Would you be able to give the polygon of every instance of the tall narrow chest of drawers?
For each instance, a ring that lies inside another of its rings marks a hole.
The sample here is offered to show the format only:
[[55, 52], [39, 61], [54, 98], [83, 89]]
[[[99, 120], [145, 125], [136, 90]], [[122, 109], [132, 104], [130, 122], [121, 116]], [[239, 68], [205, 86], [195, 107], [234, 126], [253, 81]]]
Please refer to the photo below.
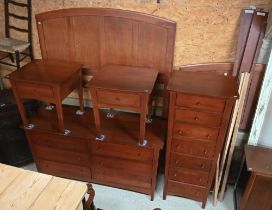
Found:
[[224, 144], [228, 126], [230, 119], [234, 102], [238, 95], [237, 86], [236, 81], [234, 77], [223, 76], [210, 73], [190, 72], [183, 72], [177, 71], [172, 74], [168, 87], [170, 93], [169, 116], [168, 126], [167, 149], [165, 174], [164, 195], [164, 200], [168, 194], [181, 196], [197, 200], [202, 201], [202, 208], [205, 207], [208, 195], [212, 184], [218, 158]]

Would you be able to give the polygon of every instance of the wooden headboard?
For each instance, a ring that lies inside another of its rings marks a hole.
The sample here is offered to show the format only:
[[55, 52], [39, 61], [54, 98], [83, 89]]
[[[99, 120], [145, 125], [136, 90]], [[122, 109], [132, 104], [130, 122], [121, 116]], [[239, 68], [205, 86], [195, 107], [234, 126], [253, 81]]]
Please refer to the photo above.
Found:
[[55, 59], [75, 61], [82, 63], [84, 65], [85, 73], [91, 74], [99, 70], [102, 65], [109, 64], [146, 67], [158, 69], [160, 74], [159, 79], [165, 86], [168, 82], [173, 65], [174, 50], [176, 25], [175, 22], [151, 15], [135, 12], [115, 9], [93, 8], [71, 8], [46, 12], [36, 15], [37, 25], [42, 55], [43, 59]]

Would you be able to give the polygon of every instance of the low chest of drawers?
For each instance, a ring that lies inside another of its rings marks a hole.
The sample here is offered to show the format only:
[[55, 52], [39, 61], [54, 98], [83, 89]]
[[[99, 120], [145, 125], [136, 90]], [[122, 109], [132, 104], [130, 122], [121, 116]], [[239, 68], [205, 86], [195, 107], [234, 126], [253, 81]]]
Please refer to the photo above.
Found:
[[167, 150], [165, 172], [164, 200], [168, 194], [181, 196], [197, 200], [202, 201], [202, 208], [206, 206], [207, 197], [211, 187], [218, 157], [224, 143], [225, 138], [234, 102], [237, 97], [237, 87], [235, 78], [208, 73], [182, 72], [177, 71], [172, 74], [168, 87], [170, 93], [170, 97], [167, 144]]
[[159, 153], [163, 146], [164, 139], [166, 135], [166, 121], [154, 118], [153, 122], [147, 125], [146, 135], [149, 139], [148, 144], [144, 147], [138, 145], [139, 122], [138, 115], [120, 112], [113, 118], [107, 118], [105, 113], [101, 113], [101, 119], [102, 125], [100, 130], [108, 136], [105, 141], [95, 141], [96, 129], [93, 119], [93, 111], [88, 109], [84, 115], [75, 115], [77, 107], [67, 106], [63, 106], [65, 117], [64, 124], [72, 132], [67, 136], [58, 132], [58, 120], [56, 114], [56, 110], [49, 111], [42, 108], [37, 114], [29, 119], [31, 123], [37, 125], [32, 129], [26, 131], [31, 149], [38, 171], [44, 173], [62, 177], [97, 183], [149, 194], [153, 200], [155, 191], [157, 172], [158, 167]]

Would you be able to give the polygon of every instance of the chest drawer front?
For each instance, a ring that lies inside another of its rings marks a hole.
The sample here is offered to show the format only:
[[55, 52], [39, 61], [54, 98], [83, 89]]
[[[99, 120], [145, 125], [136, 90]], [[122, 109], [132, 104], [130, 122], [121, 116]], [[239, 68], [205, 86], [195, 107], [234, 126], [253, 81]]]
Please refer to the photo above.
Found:
[[98, 104], [103, 105], [111, 105], [125, 107], [140, 107], [140, 95], [128, 93], [113, 91], [111, 91], [97, 90], [97, 94]]
[[77, 153], [68, 151], [55, 149], [47, 147], [43, 147], [39, 146], [35, 145], [37, 146], [34, 146], [36, 154], [37, 154], [38, 158], [65, 163], [69, 163], [79, 165], [88, 166], [90, 165], [89, 156], [84, 154]]
[[35, 144], [50, 147], [60, 149], [70, 150], [75, 152], [86, 153], [87, 155], [88, 151], [87, 141], [80, 139], [74, 139], [67, 137], [65, 137], [48, 133], [41, 133], [31, 132], [31, 131], [27, 133], [29, 133], [32, 143]]
[[225, 105], [225, 100], [216, 98], [212, 98], [200, 96], [190, 95], [179, 93], [177, 96], [176, 101], [176, 105], [179, 106], [190, 108], [192, 108], [209, 111], [216, 112], [223, 112]]
[[173, 134], [174, 138], [180, 138], [187, 137], [196, 139], [209, 141], [214, 142], [216, 142], [219, 132], [219, 129], [217, 128], [212, 128], [195, 125], [183, 123], [175, 123], [174, 126]]
[[32, 98], [39, 99], [46, 98], [50, 98], [54, 97], [53, 89], [49, 86], [47, 85], [37, 84], [33, 84], [21, 82], [16, 82], [16, 87], [19, 93], [20, 97], [25, 98]]
[[93, 170], [93, 178], [100, 181], [110, 182], [116, 184], [129, 185], [141, 187], [146, 188], [150, 187], [151, 183], [152, 166], [148, 164], [119, 159], [106, 157], [95, 156], [92, 161], [94, 165]]
[[178, 195], [183, 196], [188, 198], [192, 198], [198, 200], [202, 200], [203, 197], [205, 193], [206, 189], [206, 188], [199, 186], [192, 185], [190, 184], [182, 183], [174, 181], [169, 180], [168, 183], [168, 187], [167, 187], [169, 192], [174, 195]]
[[176, 108], [175, 113], [175, 120], [177, 121], [190, 122], [188, 123], [201, 124], [211, 126], [220, 126], [221, 122], [221, 116], [220, 114], [204, 112], [194, 111], [186, 109], [178, 108]]
[[39, 160], [38, 162], [38, 166], [39, 172], [61, 177], [68, 178], [85, 181], [91, 181], [91, 179], [92, 177], [90, 168], [63, 163], [59, 163], [51, 161], [43, 160]]
[[208, 182], [209, 174], [209, 173], [193, 170], [177, 167], [170, 167], [169, 174], [169, 178], [172, 180], [181, 182], [186, 183], [203, 186], [206, 186]]
[[175, 152], [183, 154], [193, 155], [193, 156], [209, 158], [211, 159], [214, 156], [215, 144], [205, 143], [201, 142], [189, 141], [181, 139], [173, 139], [172, 146], [172, 151]]
[[171, 153], [171, 156], [170, 165], [174, 167], [179, 167], [191, 169], [202, 171], [209, 172], [211, 167], [212, 161], [208, 159], [194, 157], [190, 156], [182, 155], [174, 153]]
[[148, 163], [152, 163], [153, 157], [153, 150], [144, 148], [143, 147], [124, 145], [120, 145], [103, 142], [93, 142], [90, 144], [91, 152], [92, 154], [106, 156], [110, 157], [119, 158], [130, 160], [134, 160]]

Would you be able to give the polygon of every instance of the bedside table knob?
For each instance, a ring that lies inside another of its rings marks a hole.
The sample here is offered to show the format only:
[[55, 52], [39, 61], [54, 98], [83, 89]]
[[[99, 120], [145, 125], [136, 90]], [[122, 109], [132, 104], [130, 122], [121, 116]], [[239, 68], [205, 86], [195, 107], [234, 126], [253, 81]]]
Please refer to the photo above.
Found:
[[195, 118], [194, 116], [194, 120], [197, 121], [200, 119], [196, 116]]
[[202, 151], [204, 152], [204, 155], [207, 155], [207, 150]]
[[178, 174], [174, 173], [174, 177], [177, 177], [177, 175]]
[[211, 137], [210, 133], [209, 135], [208, 133], [206, 136], [207, 139], [210, 139]]
[[178, 164], [180, 162], [177, 160], [175, 160], [175, 164]]
[[202, 163], [200, 167], [202, 168], [200, 169], [202, 169], [206, 168], [205, 167], [204, 163], [203, 165]]

